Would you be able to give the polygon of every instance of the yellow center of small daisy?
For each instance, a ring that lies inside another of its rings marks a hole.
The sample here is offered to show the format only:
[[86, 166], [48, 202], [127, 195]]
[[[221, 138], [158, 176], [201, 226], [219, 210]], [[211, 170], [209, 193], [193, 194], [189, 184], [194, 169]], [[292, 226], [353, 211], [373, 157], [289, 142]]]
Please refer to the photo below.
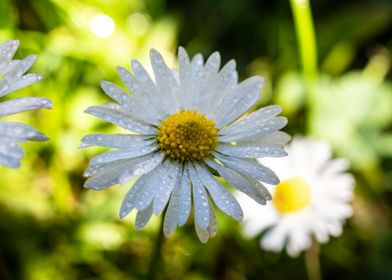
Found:
[[282, 182], [276, 186], [274, 194], [272, 200], [276, 208], [283, 214], [299, 210], [310, 204], [311, 189], [307, 183], [302, 178], [298, 177], [293, 177]]
[[158, 128], [158, 131], [156, 137], [161, 150], [165, 152], [167, 156], [175, 160], [185, 161], [194, 160], [200, 160], [208, 156], [217, 143], [217, 129], [215, 123], [211, 120], [207, 119], [206, 116], [195, 111], [187, 110], [180, 110], [180, 111], [166, 118]]

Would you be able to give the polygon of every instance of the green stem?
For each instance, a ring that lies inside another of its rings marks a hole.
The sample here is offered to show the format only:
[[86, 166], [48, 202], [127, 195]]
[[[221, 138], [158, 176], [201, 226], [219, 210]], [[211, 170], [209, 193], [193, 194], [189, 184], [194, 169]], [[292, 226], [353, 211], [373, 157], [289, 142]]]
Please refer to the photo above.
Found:
[[161, 252], [164, 239], [163, 230], [163, 218], [165, 213], [163, 213], [161, 220], [160, 225], [158, 228], [158, 233], [154, 248], [151, 254], [151, 257], [149, 265], [149, 269], [146, 276], [146, 280], [153, 280], [157, 279], [157, 273], [158, 271], [159, 273], [161, 264], [160, 265]]
[[290, 0], [291, 7], [294, 19], [294, 21], [302, 68], [305, 90], [305, 98], [306, 96], [305, 104], [307, 105], [306, 118], [306, 129], [308, 133], [311, 131], [312, 123], [311, 125], [312, 117], [312, 108], [316, 101], [315, 92], [315, 84], [318, 74], [317, 49], [314, 27], [309, 0]]
[[305, 251], [305, 264], [307, 272], [308, 278], [310, 280], [322, 280], [321, 273], [319, 255], [320, 246], [319, 245], [316, 241], [314, 241], [309, 249]]
[[293, 14], [300, 55], [303, 71], [304, 78], [308, 81], [313, 81], [317, 76], [317, 70], [318, 66], [317, 57], [317, 50], [314, 27], [309, 0], [290, 0], [291, 7]]

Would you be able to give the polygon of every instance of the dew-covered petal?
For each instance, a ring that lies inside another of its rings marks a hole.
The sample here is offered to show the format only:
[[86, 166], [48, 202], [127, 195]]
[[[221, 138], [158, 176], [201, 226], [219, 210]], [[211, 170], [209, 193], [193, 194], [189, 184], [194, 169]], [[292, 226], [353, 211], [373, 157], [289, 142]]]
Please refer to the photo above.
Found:
[[222, 104], [218, 109], [216, 113], [217, 128], [220, 128], [235, 120], [248, 111], [257, 101], [260, 97], [260, 91], [265, 81], [260, 77], [252, 77], [240, 83], [235, 90], [226, 96]]
[[6, 81], [13, 81], [17, 79], [23, 75], [32, 65], [35, 61], [36, 59], [36, 55], [31, 55], [21, 60], [16, 60], [12, 61], [15, 63], [9, 64], [13, 66], [7, 70], [3, 75], [3, 79]]
[[223, 128], [220, 130], [221, 134], [226, 135], [230, 133], [236, 133], [243, 130], [247, 127], [256, 123], [260, 122], [264, 122], [271, 119], [281, 113], [282, 109], [280, 106], [275, 105], [271, 105], [262, 108], [254, 112], [243, 118], [228, 126]]
[[11, 168], [18, 168], [20, 167], [20, 163], [19, 159], [14, 158], [0, 153], [0, 165], [7, 166]]
[[24, 153], [23, 151], [15, 141], [14, 139], [6, 137], [0, 137], [0, 154], [16, 159], [19, 159], [23, 157]]
[[244, 193], [260, 204], [265, 205], [266, 203], [266, 199], [263, 194], [259, 190], [259, 188], [257, 188], [248, 180], [240, 174], [232, 169], [223, 166], [211, 159], [205, 159], [206, 164], [207, 164], [213, 169], [217, 171], [231, 186]]
[[210, 224], [208, 228], [207, 229], [210, 236], [210, 238], [212, 238], [217, 235], [218, 227], [217, 220], [214, 208], [210, 198], [208, 200], [210, 216]]
[[0, 104], [0, 117], [8, 115], [11, 115], [16, 113], [25, 111], [38, 109], [43, 108], [51, 109], [51, 107], [52, 101], [49, 99], [41, 97], [23, 97], [25, 98], [20, 98], [8, 100], [1, 103]]
[[[133, 114], [138, 119], [148, 123], [143, 117], [136, 116], [138, 114], [134, 111], [137, 110], [140, 106], [131, 95], [115, 84], [111, 82], [107, 81], [101, 81], [100, 83], [101, 87], [107, 95], [122, 106], [126, 111], [132, 115]], [[145, 113], [145, 115], [149, 115], [147, 114]]]
[[250, 176], [245, 175], [241, 175], [245, 178], [251, 183], [254, 188], [256, 188], [263, 198], [268, 201], [272, 199], [272, 197], [268, 189], [259, 181]]
[[194, 213], [195, 218], [195, 222], [201, 230], [206, 230], [209, 225], [210, 221], [210, 216], [208, 204], [208, 198], [207, 193], [204, 186], [199, 178], [195, 169], [192, 165], [188, 165], [189, 173], [193, 188]]
[[[126, 111], [135, 119], [139, 120], [145, 123], [155, 125], [159, 124], [159, 116], [154, 108], [151, 104], [152, 99], [147, 99], [141, 95], [136, 95], [136, 94], [132, 96], [116, 85], [110, 82], [102, 81], [101, 86], [106, 94], [123, 106]], [[131, 73], [124, 68], [120, 67], [116, 67], [122, 79], [128, 88], [132, 87], [133, 88], [132, 84], [134, 79]]]
[[218, 144], [214, 149], [219, 152], [228, 156], [244, 158], [248, 158], [271, 157], [282, 157], [287, 156], [287, 152], [285, 152], [283, 148], [270, 147], [250, 146], [237, 146], [239, 145], [234, 146], [229, 144]]
[[201, 108], [197, 105], [199, 105], [200, 94], [204, 86], [202, 68], [203, 70], [203, 57], [202, 55], [198, 53], [192, 58], [190, 67], [191, 75], [192, 83], [191, 81], [190, 95], [188, 93], [188, 98], [190, 98], [190, 107], [191, 109], [195, 109], [199, 112]]
[[209, 97], [209, 101], [205, 110], [206, 115], [210, 118], [216, 121], [215, 111], [220, 107], [221, 103], [228, 94], [234, 90], [237, 84], [238, 79], [238, 75], [236, 69], [236, 64], [234, 60], [230, 60], [221, 70], [216, 77], [216, 81], [215, 86], [211, 92], [211, 94]]
[[6, 80], [0, 81], [0, 97], [8, 94], [12, 92], [25, 87], [42, 79], [42, 76], [37, 74], [27, 74], [11, 82], [7, 82]]
[[133, 159], [121, 159], [119, 160], [111, 162], [91, 164], [91, 161], [83, 174], [84, 177], [89, 177], [95, 175], [104, 170], [107, 168], [118, 166], [125, 162], [129, 162], [130, 166], [132, 164], [134, 164], [135, 160]]
[[213, 92], [216, 81], [217, 74], [219, 70], [220, 64], [220, 56], [219, 52], [213, 52], [207, 60], [204, 67], [201, 71], [200, 86], [199, 84], [200, 89], [198, 94], [197, 105], [198, 111], [201, 113], [205, 113], [206, 108], [210, 101], [210, 96]]
[[251, 177], [263, 182], [270, 184], [275, 185], [279, 184], [279, 180], [275, 173], [270, 169], [261, 164], [260, 164], [255, 161], [248, 159], [243, 159], [225, 156], [221, 154], [213, 152], [213, 155], [220, 161], [224, 164], [233, 169], [243, 174]]
[[164, 153], [159, 152], [157, 153], [151, 153], [141, 157], [134, 159], [138, 161], [133, 167], [124, 174], [122, 175], [120, 179], [120, 184], [125, 183], [133, 178], [133, 177], [142, 175], [154, 169], [159, 165], [160, 165], [164, 157]]
[[158, 150], [158, 146], [154, 145], [143, 145], [143, 146], [136, 148], [130, 148], [111, 151], [103, 153], [91, 159], [90, 164], [93, 164], [110, 162], [122, 159], [139, 157], [155, 151]]
[[130, 115], [123, 111], [118, 107], [112, 104], [107, 104], [100, 106], [92, 106], [85, 110], [85, 113], [92, 115], [129, 130], [135, 132], [146, 135], [152, 135], [156, 133], [156, 129], [153, 127], [133, 119]]
[[[153, 199], [154, 195], [150, 190], [150, 183], [155, 176], [153, 175], [157, 172], [159, 172], [159, 168], [157, 168], [141, 176], [130, 189], [127, 193], [123, 200], [119, 213], [120, 218], [123, 218], [131, 212], [134, 208], [139, 207], [143, 208], [148, 207], [151, 203]], [[148, 201], [147, 206], [144, 205], [144, 201]], [[141, 198], [144, 198], [143, 202]]]
[[243, 213], [241, 207], [231, 193], [217, 181], [216, 181], [212, 175], [205, 166], [199, 165], [201, 164], [196, 164], [195, 167], [197, 171], [198, 176], [209, 192], [214, 202], [223, 212], [237, 220], [240, 221], [243, 219]]
[[151, 62], [153, 69], [156, 83], [157, 91], [160, 97], [162, 103], [166, 104], [165, 108], [168, 108], [169, 110], [167, 113], [171, 114], [175, 112], [179, 109], [179, 105], [178, 100], [176, 97], [179, 88], [176, 80], [172, 72], [166, 64], [163, 59], [160, 53], [153, 49], [150, 52], [150, 56]]
[[137, 158], [123, 161], [118, 161], [119, 163], [117, 165], [113, 164], [113, 166], [105, 166], [106, 168], [101, 168], [101, 164], [91, 165], [101, 169], [98, 172], [87, 180], [84, 186], [87, 188], [91, 188], [97, 190], [103, 189], [114, 185], [124, 183], [136, 176], [139, 176], [149, 172], [159, 165], [162, 160], [164, 155], [161, 153], [156, 153], [154, 154], [150, 154]]
[[137, 213], [135, 224], [136, 228], [136, 230], [141, 230], [148, 222], [152, 216], [153, 212], [153, 210], [152, 203], [150, 203], [147, 208], [143, 210], [139, 210]]
[[201, 229], [195, 222], [195, 228], [197, 235], [199, 239], [202, 243], [206, 243], [209, 239], [214, 237], [217, 233], [218, 228], [217, 225], [217, 221], [214, 208], [211, 201], [208, 197], [208, 206], [210, 214], [210, 223], [206, 230]]
[[193, 90], [192, 75], [191, 66], [189, 57], [187, 53], [183, 47], [179, 47], [178, 51], [179, 71], [179, 75], [180, 91], [178, 95], [179, 105], [183, 107], [184, 110], [187, 110], [191, 108], [191, 98]]
[[181, 184], [181, 179], [183, 175], [183, 171], [180, 171], [175, 184], [170, 198], [168, 207], [164, 218], [163, 227], [163, 231], [165, 235], [167, 237], [171, 235], [177, 226], [180, 214], [181, 196], [180, 192]]
[[180, 211], [178, 221], [178, 225], [181, 226], [185, 224], [189, 216], [191, 208], [191, 190], [190, 183], [189, 170], [188, 164], [185, 164], [183, 172], [183, 176], [181, 178], [180, 188], [179, 192], [180, 198], [180, 203], [179, 207]]
[[168, 160], [163, 163], [162, 168], [162, 175], [161, 179], [160, 184], [155, 187], [156, 191], [153, 206], [153, 212], [156, 214], [160, 214], [166, 205], [168, 201], [174, 186], [176, 182], [179, 178], [177, 179], [179, 171], [179, 163], [173, 163]]
[[245, 146], [251, 146], [272, 147], [283, 148], [285, 144], [286, 144], [290, 141], [291, 137], [286, 133], [282, 131], [277, 131], [262, 137], [258, 137], [249, 141], [241, 141], [237, 142], [238, 145]]
[[151, 112], [156, 118], [160, 120], [164, 119], [167, 115], [165, 108], [162, 108], [162, 104], [159, 94], [155, 85], [151, 79], [148, 73], [141, 64], [141, 63], [136, 60], [132, 60], [131, 63], [134, 74], [128, 86], [130, 90], [139, 100], [141, 99], [143, 100], [143, 104], [149, 112]]
[[4, 74], [6, 68], [9, 64], [19, 45], [19, 41], [17, 40], [8, 40], [0, 44], [0, 74]]
[[246, 141], [253, 141], [256, 139], [264, 136], [281, 129], [287, 124], [287, 119], [284, 117], [275, 117], [263, 122], [261, 121], [250, 124], [249, 125], [236, 130], [233, 132], [222, 131], [222, 134], [218, 137], [218, 141], [223, 142]]
[[104, 169], [100, 165], [96, 166], [99, 170], [98, 172], [93, 169], [94, 165], [89, 166], [83, 175], [86, 176], [93, 175], [85, 182], [84, 187], [87, 188], [97, 190], [105, 189], [114, 185], [119, 184], [119, 179], [132, 165], [132, 159], [126, 160], [116, 162], [111, 165], [107, 163]]
[[156, 142], [154, 139], [149, 139], [144, 136], [140, 135], [122, 134], [90, 134], [85, 136], [81, 139], [81, 143], [80, 148], [92, 146], [100, 146], [112, 148], [129, 149], [137, 149]]
[[44, 141], [48, 140], [48, 137], [29, 126], [21, 123], [15, 122], [8, 122], [0, 121], [0, 136], [4, 136], [12, 138], [19, 142], [20, 141], [32, 140], [33, 141]]

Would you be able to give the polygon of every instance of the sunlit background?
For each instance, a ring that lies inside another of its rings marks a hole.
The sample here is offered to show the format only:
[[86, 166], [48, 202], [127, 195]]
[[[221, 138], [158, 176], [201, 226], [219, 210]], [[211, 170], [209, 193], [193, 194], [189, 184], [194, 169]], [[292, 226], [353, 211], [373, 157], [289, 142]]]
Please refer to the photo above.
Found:
[[[21, 168], [16, 170], [0, 167], [0, 279], [144, 279], [152, 270], [157, 271], [156, 279], [307, 279], [303, 256], [292, 259], [284, 253], [268, 253], [259, 248], [259, 238], [249, 239], [244, 237], [239, 223], [218, 212], [219, 231], [217, 236], [204, 245], [199, 242], [191, 220], [156, 249], [156, 239], [160, 230], [160, 217], [155, 217], [142, 232], [133, 230], [134, 215], [120, 221], [117, 210], [128, 187], [115, 187], [99, 192], [83, 189], [83, 173], [89, 158], [104, 150], [99, 148], [77, 149], [84, 134], [95, 132], [114, 132], [117, 128], [82, 112], [89, 106], [109, 101], [98, 85], [103, 79], [122, 84], [114, 67], [121, 66], [128, 68], [130, 60], [136, 58], [149, 68], [149, 50], [154, 47], [161, 52], [170, 66], [175, 67], [177, 46], [184, 46], [192, 56], [199, 51], [205, 57], [216, 50], [221, 52], [223, 63], [235, 57], [241, 80], [252, 75], [262, 75], [267, 79], [258, 106], [275, 103], [282, 106], [289, 123], [285, 130], [291, 134], [309, 135], [330, 141], [336, 155], [349, 159], [356, 182], [353, 217], [345, 224], [343, 235], [321, 246], [320, 260], [323, 279], [392, 279], [392, 77], [391, 64], [392, 42], [392, 2], [387, 0], [323, 0], [311, 1], [317, 45], [317, 61], [311, 61], [312, 41], [303, 40], [302, 49], [310, 52], [301, 61], [300, 38], [296, 32], [290, 1], [226, 0], [146, 0], [66, 0], [0, 0], [0, 42], [18, 38], [21, 42], [16, 58], [37, 54], [38, 58], [31, 71], [46, 77], [38, 83], [13, 93], [10, 97], [29, 96], [44, 96], [54, 100], [53, 109], [20, 114], [11, 118], [28, 123], [49, 136], [51, 140], [42, 144], [32, 142], [24, 144], [25, 154]], [[305, 6], [307, 1], [293, 1]]]

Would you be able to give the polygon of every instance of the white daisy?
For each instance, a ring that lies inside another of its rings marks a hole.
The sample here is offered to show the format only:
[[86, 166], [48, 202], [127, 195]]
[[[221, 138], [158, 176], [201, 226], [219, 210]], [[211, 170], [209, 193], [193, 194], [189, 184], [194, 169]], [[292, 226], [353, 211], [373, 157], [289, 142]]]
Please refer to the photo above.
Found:
[[296, 256], [302, 251], [310, 247], [313, 239], [321, 243], [327, 242], [330, 236], [339, 236], [342, 232], [342, 227], [345, 220], [352, 215], [352, 208], [349, 202], [352, 198], [354, 181], [353, 176], [346, 172], [348, 165], [347, 161], [343, 159], [331, 159], [331, 148], [327, 142], [310, 140], [305, 138], [295, 138], [287, 149], [289, 156], [282, 159], [262, 159], [261, 162], [274, 169], [281, 180], [280, 184], [273, 188], [272, 197], [272, 202], [265, 207], [261, 207], [239, 193], [238, 198], [241, 204], [246, 206], [244, 227], [247, 235], [253, 236], [265, 229], [269, 228], [259, 243], [264, 249], [279, 252], [285, 247], [290, 256]]
[[[35, 74], [28, 74], [24, 75], [32, 65], [36, 59], [36, 55], [31, 55], [21, 60], [11, 60], [18, 47], [20, 41], [14, 40], [10, 40], [0, 44], [0, 98], [12, 92], [27, 86], [43, 78], [39, 75]], [[29, 140], [34, 141], [45, 141], [49, 139], [46, 136], [29, 126], [21, 123], [8, 121], [0, 121], [0, 165], [4, 165], [9, 167], [16, 168], [20, 167], [20, 160], [23, 155], [23, 150], [19, 147], [18, 143]], [[10, 115], [24, 111], [42, 108], [49, 108], [52, 103], [50, 99], [39, 97], [27, 97], [8, 100], [0, 102], [0, 117]]]
[[170, 235], [177, 226], [184, 225], [188, 218], [193, 200], [196, 231], [201, 241], [205, 242], [216, 234], [217, 224], [212, 201], [225, 213], [237, 220], [242, 220], [243, 214], [239, 205], [233, 196], [214, 176], [221, 176], [235, 188], [246, 193], [259, 203], [264, 204], [271, 197], [260, 181], [276, 185], [279, 181], [272, 170], [256, 162], [255, 158], [264, 156], [279, 157], [287, 155], [282, 144], [288, 141], [288, 135], [279, 131], [287, 122], [284, 117], [276, 117], [282, 110], [277, 106], [268, 106], [240, 119], [259, 99], [263, 80], [259, 77], [253, 77], [238, 84], [234, 60], [229, 61], [219, 72], [220, 56], [218, 52], [213, 53], [204, 64], [202, 56], [198, 53], [191, 61], [183, 48], [179, 48], [179, 70], [169, 69], [160, 54], [152, 49], [150, 54], [155, 80], [154, 83], [139, 61], [132, 60], [133, 74], [121, 67], [117, 68], [122, 80], [132, 94], [132, 96], [111, 82], [103, 81], [101, 85], [106, 94], [119, 103], [90, 107], [85, 112], [130, 130], [135, 134], [93, 134], [85, 136], [82, 140], [82, 147], [94, 145], [118, 149], [107, 152], [92, 159], [84, 175], [91, 176], [85, 183], [85, 187], [99, 190], [118, 184], [123, 184], [135, 176], [141, 176], [127, 194], [121, 206], [120, 217], [125, 217], [134, 209], [138, 210], [135, 227], [139, 229], [145, 226], [152, 214], [160, 214], [168, 203], [163, 229], [166, 236]]

